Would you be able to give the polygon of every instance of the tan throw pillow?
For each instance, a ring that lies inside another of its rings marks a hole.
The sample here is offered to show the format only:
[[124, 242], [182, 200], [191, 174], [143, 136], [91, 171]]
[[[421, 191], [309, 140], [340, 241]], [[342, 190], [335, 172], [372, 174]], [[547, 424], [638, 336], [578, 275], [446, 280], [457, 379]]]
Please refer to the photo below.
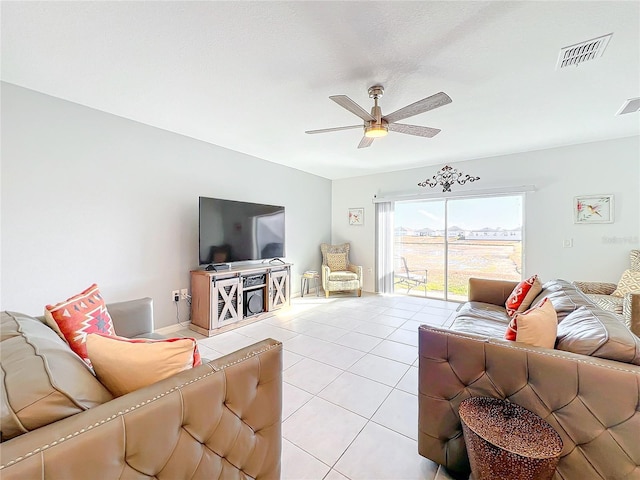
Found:
[[157, 382], [201, 363], [200, 356], [198, 352], [196, 340], [192, 338], [175, 338], [159, 340], [139, 339], [130, 339], [114, 336], [105, 336], [97, 334], [88, 334], [86, 341], [86, 349], [98, 379], [114, 396], [120, 396], [143, 387]]
[[347, 271], [347, 257], [346, 253], [327, 253], [327, 265], [331, 271]]
[[557, 314], [551, 302], [546, 297], [541, 304], [522, 313], [518, 312], [512, 319], [505, 333], [505, 339], [509, 340], [513, 340], [535, 346], [554, 349], [558, 325]]
[[619, 282], [615, 291], [610, 295], [621, 297], [625, 296], [627, 293], [640, 292], [640, 271], [626, 270], [623, 274]]

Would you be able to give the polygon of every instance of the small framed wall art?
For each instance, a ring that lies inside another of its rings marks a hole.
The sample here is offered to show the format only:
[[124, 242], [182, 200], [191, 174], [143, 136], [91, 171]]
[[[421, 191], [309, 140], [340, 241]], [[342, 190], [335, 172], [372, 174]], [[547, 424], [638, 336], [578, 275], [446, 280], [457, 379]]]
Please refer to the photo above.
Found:
[[364, 208], [349, 208], [348, 213], [348, 217], [349, 225], [357, 225], [355, 226], [363, 225], [364, 219]]
[[614, 223], [614, 195], [586, 195], [584, 196], [576, 196], [574, 199], [574, 223], [581, 224], [604, 223]]

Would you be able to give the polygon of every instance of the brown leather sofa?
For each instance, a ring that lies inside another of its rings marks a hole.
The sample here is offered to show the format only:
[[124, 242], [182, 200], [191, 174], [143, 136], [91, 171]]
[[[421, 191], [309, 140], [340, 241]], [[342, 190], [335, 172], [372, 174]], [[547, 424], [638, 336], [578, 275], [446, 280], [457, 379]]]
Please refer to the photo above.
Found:
[[554, 480], [613, 479], [640, 479], [640, 339], [631, 333], [616, 314], [604, 311], [591, 302], [576, 286], [561, 280], [547, 282], [533, 305], [548, 297], [559, 315], [558, 334], [555, 349], [540, 348], [502, 339], [508, 323], [504, 303], [517, 282], [471, 279], [469, 301], [461, 306], [454, 321], [446, 329], [422, 325], [419, 330], [419, 454], [466, 476], [470, 470], [458, 412], [459, 403], [473, 395], [506, 399], [527, 408], [548, 421], [559, 433], [563, 441], [563, 449]]
[[[172, 480], [197, 478], [276, 479], [280, 477], [282, 377], [282, 344], [268, 339], [118, 398], [113, 398], [85, 365], [52, 330], [37, 318], [3, 311], [0, 326], [1, 393], [0, 404], [2, 439], [0, 446], [0, 476], [3, 480], [24, 479], [137, 479], [152, 478]], [[145, 337], [153, 324], [150, 298], [106, 306], [113, 317], [116, 333]]]

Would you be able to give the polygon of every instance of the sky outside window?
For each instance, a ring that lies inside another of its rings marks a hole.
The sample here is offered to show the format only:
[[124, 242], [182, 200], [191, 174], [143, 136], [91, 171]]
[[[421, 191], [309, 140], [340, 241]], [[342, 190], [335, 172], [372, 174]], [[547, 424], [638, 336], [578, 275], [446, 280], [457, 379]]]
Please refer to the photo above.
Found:
[[[452, 199], [448, 201], [449, 223], [449, 228], [456, 226], [464, 230], [478, 230], [485, 228], [517, 229], [522, 227], [522, 196], [509, 196], [489, 197], [473, 199]], [[444, 228], [444, 218], [443, 199], [434, 201], [397, 202], [395, 206], [395, 228], [402, 227], [417, 230], [426, 228], [439, 229]], [[455, 218], [455, 222], [451, 223], [451, 218]]]

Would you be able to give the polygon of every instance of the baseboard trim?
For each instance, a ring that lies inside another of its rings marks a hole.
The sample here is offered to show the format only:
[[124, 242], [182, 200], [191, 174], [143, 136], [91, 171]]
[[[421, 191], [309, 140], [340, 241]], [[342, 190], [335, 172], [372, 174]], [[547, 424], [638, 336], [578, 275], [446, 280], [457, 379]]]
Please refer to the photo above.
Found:
[[161, 335], [168, 335], [184, 329], [189, 327], [189, 323], [191, 322], [185, 322], [182, 324], [178, 324], [178, 323], [171, 325], [159, 328], [154, 330], [154, 333], [157, 333]]

